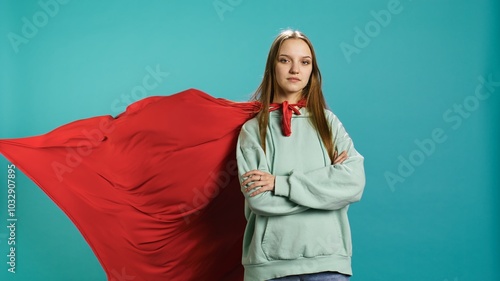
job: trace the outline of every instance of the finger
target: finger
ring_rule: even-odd
[[[242,177],[249,177],[249,176],[262,174],[262,172],[258,170],[252,170],[250,171],[249,171],[242,175]]]
[[[265,186],[268,186],[268,182],[263,180],[259,181],[255,181],[249,184],[248,185],[245,189],[245,192],[250,192],[255,189],[257,188],[261,188]]]
[[[253,192],[260,189],[258,188],[261,188],[261,186],[257,186],[259,185],[255,186],[249,187],[244,190],[246,191],[244,192],[249,193]]]
[[[251,181],[250,179],[245,179],[241,184],[241,186],[245,186],[249,184]]]
[[[339,164],[343,163],[346,159],[347,158],[342,157],[340,158],[338,158],[335,162],[335,164]]]
[[[247,173],[242,176],[247,178],[242,182],[242,186],[244,186],[250,183],[250,182],[254,182],[260,178],[260,176],[254,173],[255,174],[250,174],[250,172]]]
[[[342,160],[342,162],[346,160],[348,157],[348,155],[346,151],[343,151],[340,155],[340,156]]]
[[[250,197],[253,197],[261,193],[261,191],[259,190],[256,191],[250,194]]]
[[[254,196],[263,192],[267,190],[269,190],[268,186],[264,184],[260,184],[256,182],[252,184],[252,187],[250,187],[246,188],[246,192],[251,194],[250,195],[250,196]]]
[[[253,174],[247,174],[249,173],[245,174],[244,173],[243,178],[245,178],[241,184],[242,185],[244,186],[254,181],[252,178],[253,176]]]
[[[242,175],[242,178],[245,178],[241,185],[244,186],[258,178],[254,178],[257,177],[259,173],[260,174],[258,170],[251,170]]]
[[[251,193],[250,196],[253,197],[266,191],[268,191],[268,189],[264,187],[262,187],[258,189]]]
[[[242,175],[243,178],[247,178],[240,184],[243,186],[245,186],[252,182],[262,181],[263,179],[267,178],[266,175],[268,175],[267,173],[259,170],[251,170]]]
[[[338,164],[344,162],[348,157],[348,156],[346,151],[342,152],[337,158],[336,160],[335,158],[334,164]]]
[[[249,192],[263,185],[261,184],[257,181],[251,181],[253,182],[249,182],[248,184],[242,186],[245,186],[245,192]]]

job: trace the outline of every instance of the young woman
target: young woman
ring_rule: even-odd
[[[321,86],[321,78],[312,44],[306,36],[298,31],[286,30],[279,34],[272,44],[267,60],[263,81],[253,98],[263,104],[260,113],[243,125],[238,139],[237,152],[238,170],[245,201],[245,215],[247,224],[244,236],[242,262],[245,268],[245,281],[280,280],[348,280],[351,274],[351,238],[347,212],[350,204],[360,200],[365,184],[363,157],[355,150],[352,141],[337,117],[327,109]]]

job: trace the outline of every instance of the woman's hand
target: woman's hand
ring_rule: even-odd
[[[266,172],[258,170],[252,170],[242,175],[242,177],[246,178],[241,185],[245,187],[245,192],[250,194],[252,197],[266,191],[273,191],[275,184],[275,176]]]
[[[240,184],[245,188],[245,192],[250,194],[252,197],[257,195],[266,191],[273,191],[275,186],[275,176],[266,172],[258,170],[252,170],[242,175],[243,178],[247,178]],[[334,156],[334,165],[343,163],[348,157],[346,150],[339,154],[336,150]]]
[[[344,151],[339,155],[337,151],[335,151],[334,154],[334,165],[336,164],[340,164],[344,162],[348,157],[347,153],[348,152]]]

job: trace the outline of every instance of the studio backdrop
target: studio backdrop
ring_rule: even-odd
[[[238,101],[247,101],[261,81],[270,43],[283,28],[302,30],[313,41],[323,79],[323,90],[330,108],[342,121],[360,153],[365,157],[367,184],[362,200],[349,209],[353,240],[353,281],[500,281],[500,184],[498,178],[499,161],[500,45],[500,2],[493,0],[458,1],[444,0],[287,1],[214,0],[159,1],[0,0],[0,139],[38,135],[75,120],[101,115],[118,115],[131,103],[150,96],[173,94],[189,88],[196,88],[218,97]],[[28,281],[105,280],[105,274],[89,246],[67,216],[30,180],[0,156],[0,280]]]

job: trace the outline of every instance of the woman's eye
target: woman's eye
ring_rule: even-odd
[[[310,64],[312,62],[308,61],[303,61],[303,64],[306,65]]]
[[[288,62],[288,60],[284,58],[281,58],[279,61],[279,62],[284,63]]]

